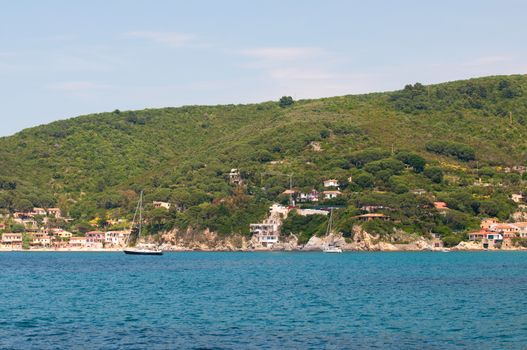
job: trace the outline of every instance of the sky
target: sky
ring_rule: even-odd
[[[490,75],[527,73],[527,27],[524,16],[527,12],[527,0],[441,0],[431,1],[415,0],[383,1],[293,0],[267,1],[205,0],[180,1],[146,0],[45,0],[0,0],[0,136],[10,135],[25,128],[90,113],[199,104],[252,103],[278,99],[285,94],[297,99],[322,97],[399,89],[409,82],[434,83]]]

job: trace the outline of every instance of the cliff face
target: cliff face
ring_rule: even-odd
[[[280,242],[276,243],[272,248],[267,248],[258,243],[254,237],[250,239],[244,236],[238,235],[221,236],[216,233],[209,230],[195,230],[190,228],[185,231],[175,230],[164,233],[161,237],[163,249],[174,251],[291,251],[299,250],[304,251],[319,251],[329,244],[336,245],[346,251],[402,251],[435,250],[439,249],[433,247],[433,242],[420,237],[409,243],[402,244],[398,244],[382,241],[380,237],[369,233],[365,231],[358,225],[353,228],[353,239],[345,239],[341,233],[333,233],[325,237],[320,237],[314,236],[304,245],[299,245],[297,236],[293,234],[281,238]]]

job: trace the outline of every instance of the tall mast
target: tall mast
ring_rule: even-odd
[[[332,219],[333,208],[331,208],[330,213],[330,215],[327,229],[326,236],[327,236],[331,233]]]
[[[142,225],[142,218],[143,200],[143,192],[142,190],[140,194],[139,209],[139,223],[138,240],[140,236],[141,235]]]

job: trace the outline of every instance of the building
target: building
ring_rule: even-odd
[[[169,210],[171,206],[172,205],[168,202],[157,201],[153,201],[153,204],[154,208],[163,208],[167,210]]]
[[[61,208],[48,208],[47,210],[47,214],[50,216],[54,217],[58,219],[62,218]]]
[[[307,193],[300,193],[299,196],[298,200],[301,202],[318,202],[319,200],[319,192],[314,189]]]
[[[103,244],[104,242],[105,244],[105,233],[100,231],[91,231],[86,233],[86,246],[89,247],[98,248],[102,248]]]
[[[52,241],[52,237],[47,234],[48,233],[42,232],[36,232],[38,233],[34,233],[32,238],[31,245],[36,245],[44,247],[48,247],[51,245]]]
[[[69,246],[75,248],[81,248],[86,246],[86,237],[71,237],[69,241]]]
[[[486,230],[490,229],[491,226],[499,223],[499,220],[496,218],[486,218],[481,220],[480,227],[482,230]]]
[[[5,248],[18,249],[22,249],[23,236],[22,233],[3,233],[1,237],[1,242],[3,247]]]
[[[336,198],[342,194],[340,191],[336,190],[331,190],[327,191],[324,191],[322,192],[324,200],[325,199],[332,199]]]
[[[334,187],[338,188],[340,185],[338,181],[339,180],[333,179],[323,180],[324,187]]]
[[[243,183],[239,170],[235,168],[232,168],[229,174],[229,181],[231,184],[240,185]]]
[[[505,238],[514,238],[518,236],[519,229],[515,224],[505,223],[499,223],[495,224],[491,224],[488,230],[491,233],[496,233],[502,235],[502,239]]]
[[[360,208],[360,209],[369,213],[375,212],[379,210],[385,209],[389,209],[381,205],[365,205]]]
[[[382,213],[370,213],[366,214],[360,215],[353,217],[361,221],[368,222],[376,219],[385,220],[383,221],[389,220],[389,217]]]
[[[287,218],[290,209],[286,207],[282,206],[278,204],[274,204],[270,207],[270,211],[267,219],[265,219],[262,223],[250,224],[250,231],[257,243],[266,248],[270,248],[279,241],[280,233],[280,229],[283,219]]]
[[[433,203],[433,204],[435,208],[436,209],[441,211],[449,209],[446,202],[438,201],[436,202]]]
[[[118,246],[122,246],[126,245],[127,242],[130,235],[130,231],[109,231],[105,233],[105,243],[109,245]]]
[[[527,238],[527,222],[517,222],[513,224],[518,228],[517,235],[520,238]]]
[[[46,216],[47,214],[46,210],[42,208],[38,208],[37,207],[33,208],[33,209],[31,214],[34,215]]]
[[[515,202],[515,203],[519,203],[523,202],[523,195],[521,194],[512,194],[511,196],[511,200]]]

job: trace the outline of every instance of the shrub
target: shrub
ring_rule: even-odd
[[[430,141],[425,146],[427,151],[442,155],[451,156],[458,158],[459,160],[466,161],[475,160],[475,151],[469,146],[461,143],[446,141]]]

